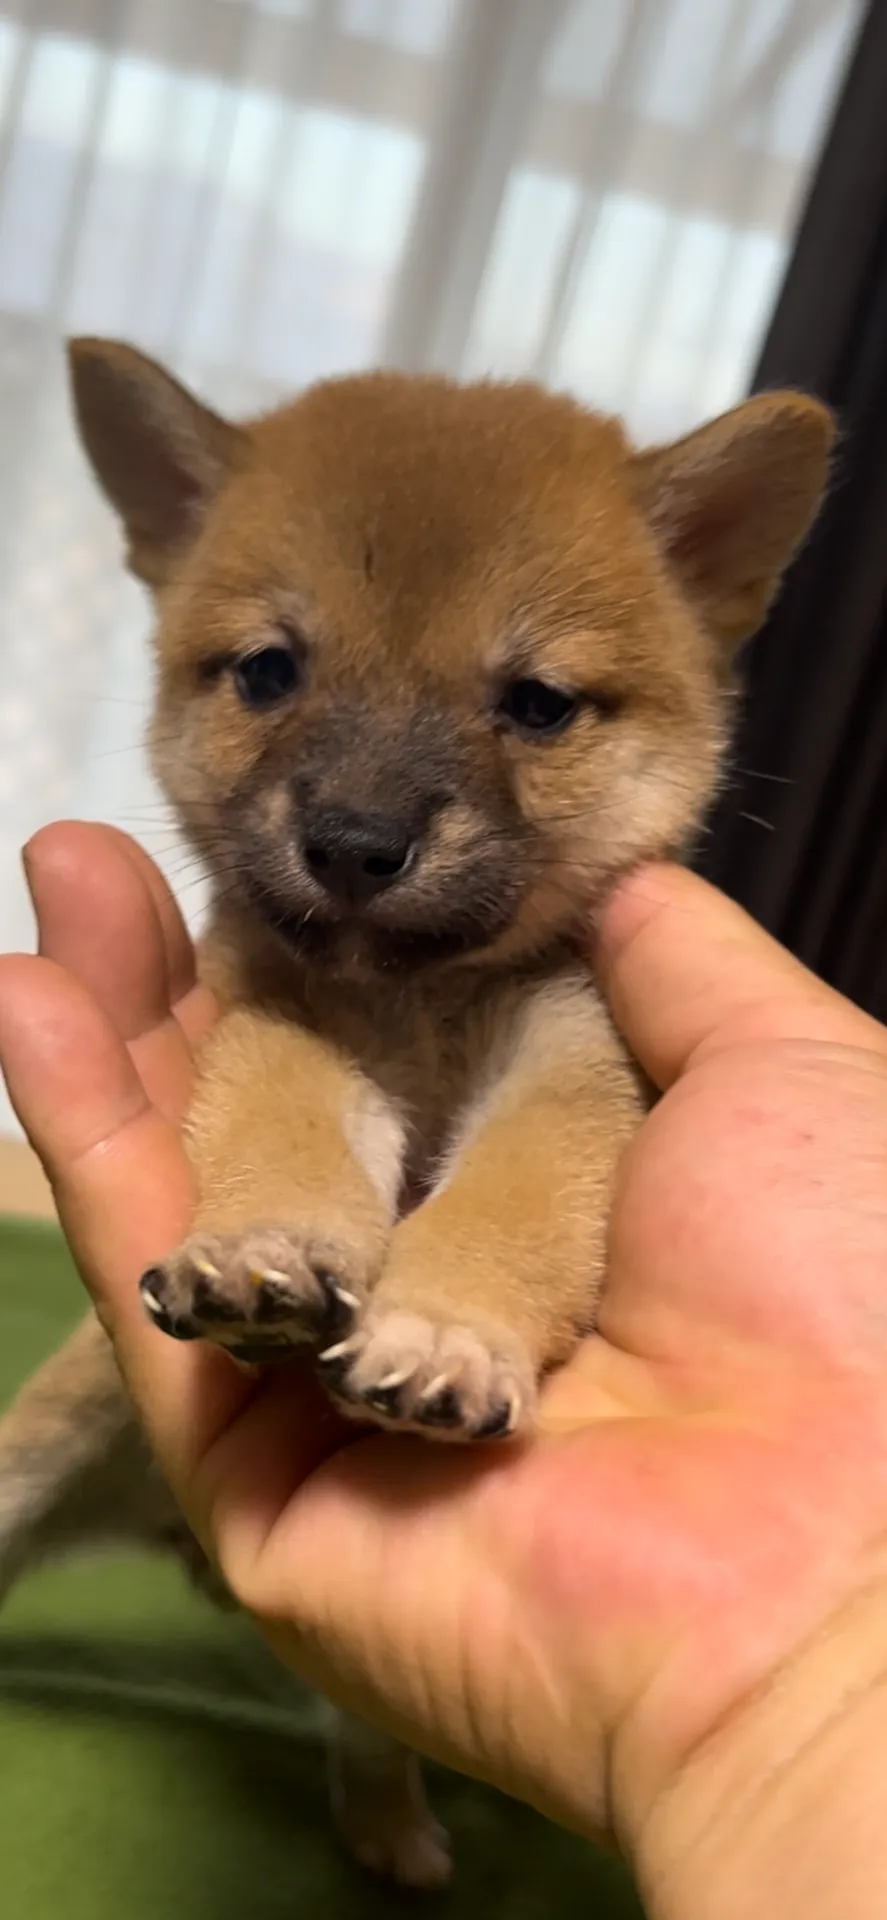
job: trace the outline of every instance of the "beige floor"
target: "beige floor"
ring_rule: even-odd
[[[26,1144],[0,1135],[0,1215],[12,1213],[47,1218],[54,1218],[54,1209],[50,1190],[36,1158]]]

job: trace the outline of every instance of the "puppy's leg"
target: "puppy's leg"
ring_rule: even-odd
[[[0,1421],[0,1598],[26,1570],[48,1559],[111,1542],[129,1541],[179,1553],[199,1585],[212,1581],[211,1573],[165,1485],[141,1433],[107,1339],[95,1318],[91,1315],[25,1386]]]
[[[567,1356],[582,1333],[591,1329],[603,1275],[607,1226],[617,1160],[645,1110],[641,1088],[599,1001],[585,983],[567,978],[540,991],[526,1010],[499,1081],[467,1119],[442,1180],[428,1201],[397,1227],[385,1269],[366,1312],[320,1359],[321,1373],[339,1404],[353,1415],[456,1440],[504,1437],[531,1424],[538,1378],[544,1370]]]
[[[284,1357],[298,1343],[328,1342],[352,1319],[381,1268],[397,1206],[405,1133],[401,1121],[376,1087],[336,1048],[295,1026],[248,1010],[236,1010],[221,1021],[208,1046],[189,1128],[191,1156],[199,1178],[199,1209],[193,1233],[184,1245],[143,1277],[143,1298],[158,1326],[177,1337],[214,1339],[240,1358],[254,1362]]]
[[[360,1865],[409,1887],[432,1889],[444,1885],[451,1875],[451,1859],[448,1836],[433,1816],[426,1799],[418,1757],[397,1741],[348,1714],[336,1713],[329,1740],[329,1765],[332,1809],[344,1841]]]

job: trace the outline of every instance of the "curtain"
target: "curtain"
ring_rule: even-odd
[[[319,375],[379,363],[463,374],[530,374],[621,414],[642,439],[683,431],[746,390],[783,272],[804,194],[864,11],[863,0],[186,0],[0,0],[0,946],[30,944],[32,933],[16,850],[40,822],[66,812],[112,819],[140,835],[167,867],[191,916],[200,914],[201,884],[180,854],[146,769],[140,743],[149,693],[146,605],[121,573],[118,535],[89,478],[71,430],[60,342],[71,331],[122,335],[159,356],[219,408],[256,409]]]
[[[883,106],[887,91],[887,9],[876,3],[868,14],[803,219],[789,272],[761,354],[755,385],[797,384],[818,393],[836,409],[841,434],[830,495],[816,531],[768,624],[749,652],[745,719],[738,735],[733,776],[717,811],[703,867],[815,970],[883,1021],[887,1021],[887,546],[887,151],[883,131]]]

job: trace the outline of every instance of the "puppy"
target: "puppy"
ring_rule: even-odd
[[[832,429],[824,408],[797,393],[763,394],[672,446],[637,453],[618,424],[535,388],[374,374],[322,384],[273,414],[238,427],[220,419],[156,365],[124,345],[81,339],[70,349],[77,418],[93,470],[124,524],[130,568],[150,588],[156,611],[157,695],[151,740],[156,772],[214,887],[201,965],[222,1003],[188,1124],[201,1200],[191,1236],[141,1278],[145,1308],[165,1335],[214,1340],[240,1360],[269,1363],[307,1345],[334,1402],[351,1417],[452,1442],[500,1441],[531,1431],[538,1383],[593,1325],[604,1272],[608,1212],[620,1155],[646,1109],[646,1092],[590,977],[588,930],[613,877],[645,858],[683,855],[714,792],[725,747],[737,647],[758,627],[823,492]],[[23,1394],[0,1430],[0,1566],[6,1580],[60,1545],[121,1532],[186,1553],[198,1578],[210,1579],[140,1441],[101,1333],[90,1322]],[[446,1844],[426,1808],[411,1756],[352,1726],[336,1760],[336,1809],[358,1857],[404,1881],[433,1885],[447,1873]]]

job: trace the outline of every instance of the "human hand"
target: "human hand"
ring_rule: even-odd
[[[173,1345],[143,1322],[135,1281],[186,1226],[191,1186],[177,1128],[190,1081],[190,1045],[212,1017],[174,908],[145,857],[110,829],[59,826],[37,837],[29,861],[44,957],[0,961],[0,1051],[16,1104],[53,1181],[64,1226],[165,1468],[193,1525],[285,1661],[336,1699],[383,1722],[414,1746],[489,1779],[587,1832],[615,1829],[662,1913],[715,1835],[722,1859],[750,1841],[735,1774],[740,1753],[764,1764],[754,1733],[763,1713],[776,1766],[814,1697],[835,1705],[816,1647],[836,1648],[852,1619],[856,1684],[887,1655],[866,1611],[869,1588],[881,1600],[887,1469],[883,1299],[887,1228],[887,1034],[807,975],[720,896],[683,872],[653,868],[622,885],[605,917],[599,958],[617,1016],[633,1049],[665,1093],[626,1157],[612,1222],[610,1277],[599,1333],[545,1389],[540,1436],[523,1448],[459,1453],[391,1436],[346,1434],[300,1368],[249,1380],[213,1351]],[[728,1820],[721,1798],[732,1780],[737,1800]]]

